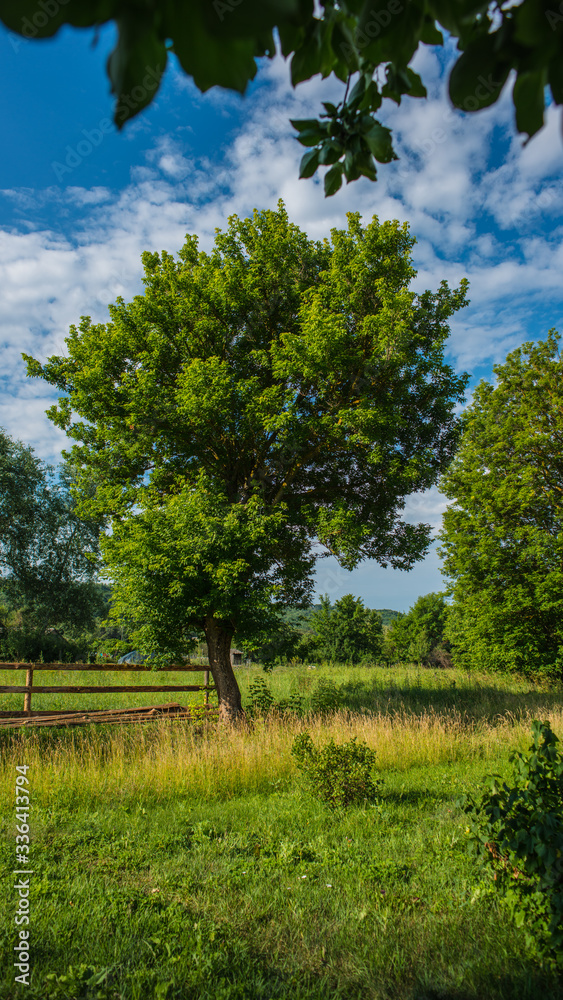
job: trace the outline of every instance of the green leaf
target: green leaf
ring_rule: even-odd
[[[356,161],[359,154],[355,154],[352,150],[348,149],[346,152],[344,159],[344,172],[347,182],[355,180],[361,176],[361,171]]]
[[[317,145],[325,138],[326,138],[327,132],[324,127],[320,127],[316,130],[304,131],[295,137],[299,143],[307,147],[311,147]]]
[[[152,21],[131,15],[118,21],[119,31],[117,45],[108,58],[108,72],[112,85],[112,90],[117,99],[114,117],[116,125],[121,128],[125,122],[137,114],[150,103],[159,86],[167,61],[167,55],[165,45],[157,39]]]
[[[342,180],[343,164],[335,164],[326,174],[324,180],[324,188],[325,196],[328,197],[334,195],[340,188],[342,184]]]
[[[323,70],[323,55],[321,43],[321,37],[317,28],[317,23],[312,24],[300,47],[294,53],[291,62],[291,81],[294,88],[299,83],[309,79]]]
[[[364,140],[372,153],[379,162],[384,163],[390,162],[397,158],[392,145],[392,134],[389,129],[381,125],[378,121],[374,121],[372,127],[364,136]]]
[[[544,125],[544,90],[546,82],[546,71],[535,72],[519,73],[514,85],[513,94],[513,99],[516,111],[516,124],[519,131],[527,133],[531,137]]]
[[[516,7],[514,13],[515,30],[514,35],[514,40],[527,48],[538,46],[547,54],[553,39],[553,30],[543,4],[538,4],[536,0],[523,0],[525,1]],[[555,9],[552,13],[557,17],[557,5],[554,5]]]
[[[466,112],[475,111],[495,103],[502,91],[510,69],[510,64],[498,55],[496,44],[497,40],[494,34],[482,37],[469,45],[462,54],[451,71],[449,83],[449,94],[454,106]]]
[[[173,39],[173,49],[184,71],[192,76],[197,87],[203,92],[216,85],[235,90],[242,93],[257,71],[255,57],[264,53],[264,46],[258,38],[238,39],[212,37],[205,28],[200,8],[196,3],[178,5],[168,0],[165,9],[165,34]]]
[[[67,0],[67,3],[57,2],[40,6],[36,0],[2,0],[0,7],[0,16],[5,25],[11,30],[29,39],[51,37],[66,23],[79,27],[89,27],[119,16],[120,8],[115,0]]]
[[[320,151],[319,162],[322,165],[331,165],[337,162],[343,152],[343,144],[333,139],[331,139],[323,143]]]
[[[376,64],[389,61],[404,67],[409,63],[417,49],[424,21],[424,7],[414,0],[407,0],[406,4],[400,0],[374,0],[366,0],[365,6],[359,21],[356,37],[357,44],[364,58]]]
[[[347,79],[349,75],[357,71],[359,67],[358,58],[358,52],[353,33],[347,24],[341,21],[337,21],[334,25],[331,38],[331,47],[333,52],[337,58],[337,61],[345,67],[343,78]]]
[[[476,24],[476,19],[480,18],[482,23],[484,14],[489,6],[481,0],[441,0],[429,0],[428,5],[430,17],[434,17],[447,31],[458,37],[464,34],[467,29],[471,29]]]
[[[346,102],[347,106],[352,106],[355,102],[360,100],[364,96],[366,89],[366,80],[363,74],[361,75],[351,91]]]
[[[303,27],[299,27],[291,24],[278,24],[278,30],[280,41],[282,55],[286,58],[300,46],[305,36],[305,31]]]
[[[409,94],[413,85],[413,81],[407,69],[397,66],[393,64],[389,64],[386,68],[386,75],[387,81],[382,90],[383,96],[394,100],[397,104],[401,104],[401,96],[404,94]]]
[[[421,98],[427,97],[427,91],[419,75],[413,71],[410,67],[407,67],[406,72],[411,84],[410,89],[406,92],[409,96]]]
[[[251,38],[263,32],[270,31],[280,23],[299,27],[307,16],[307,11],[299,0],[245,0],[241,3],[234,3],[230,0],[199,0],[199,5],[206,31],[212,35],[233,38]],[[198,0],[191,0],[191,3],[198,3]]]
[[[319,164],[319,150],[313,150],[304,154],[301,160],[299,176],[301,178],[307,178],[312,176],[315,172]]]
[[[421,29],[420,40],[426,44],[431,45],[443,45],[443,34],[438,28],[435,21],[432,17],[426,16]]]
[[[318,128],[322,125],[321,124],[318,119],[305,119],[301,120],[290,120],[290,124],[299,132],[315,130],[313,129]]]
[[[361,110],[373,113],[377,111],[381,107],[382,101],[382,96],[376,82],[372,80],[367,88],[360,105]]]

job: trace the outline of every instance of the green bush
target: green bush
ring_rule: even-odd
[[[372,773],[375,766],[376,753],[363,742],[358,742],[356,737],[345,743],[337,745],[332,738],[324,747],[319,749],[315,747],[308,732],[295,736],[291,752],[314,794],[332,808],[342,807],[361,802],[374,802],[377,798],[381,782],[374,780]]]
[[[504,895],[517,925],[524,927],[528,944],[543,964],[563,969],[563,756],[557,745],[559,741],[548,724],[534,720],[532,727],[533,742],[526,754],[514,753],[511,757],[513,772],[509,785],[493,777],[490,791],[484,793],[479,801],[467,796],[461,803],[470,820],[469,831],[473,848],[484,857],[492,869],[495,885]]]
[[[42,629],[21,626],[19,627],[0,627],[0,661],[15,662],[54,662],[58,661],[69,662],[76,662],[89,659],[92,647],[91,636],[87,635],[78,640],[63,638],[59,632],[46,632]]]
[[[275,707],[280,712],[301,716],[304,714],[304,700],[303,696],[296,692],[292,692],[288,699],[282,699],[276,703]]]
[[[274,704],[274,699],[269,687],[263,678],[257,677],[249,684],[249,702],[247,708],[247,712],[250,716],[254,717],[268,714]]]
[[[282,713],[288,713],[300,716],[304,714],[305,708],[303,696],[296,692],[292,692],[288,698],[276,701],[266,681],[261,677],[256,677],[249,683],[249,698],[246,709],[247,715],[253,718],[268,715],[273,712]],[[321,714],[335,711],[340,705],[341,700],[339,691],[333,681],[321,677],[312,692],[310,703],[310,710],[315,713]]]
[[[311,695],[311,712],[322,714],[336,711],[340,707],[341,699],[339,689],[331,679],[323,678],[319,678]]]

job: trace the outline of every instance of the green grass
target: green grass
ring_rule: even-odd
[[[563,986],[535,965],[526,951],[523,930],[513,927],[485,872],[467,852],[464,817],[456,803],[461,793],[478,789],[488,773],[506,771],[510,750],[528,746],[531,717],[547,718],[563,738],[562,691],[541,691],[519,681],[412,669],[327,668],[313,671],[280,668],[267,680],[276,699],[300,692],[306,711],[320,680],[332,682],[341,707],[331,714],[260,719],[234,732],[163,722],[142,726],[0,732],[0,864],[2,889],[0,997],[4,1000],[138,1000],[228,1000],[345,1000],[552,1000],[563,997]],[[318,746],[332,736],[339,742],[357,734],[376,750],[383,795],[378,805],[330,812],[306,792],[289,749],[296,733],[307,729]],[[32,801],[31,986],[16,988],[11,963],[14,938],[14,783],[17,763],[28,763]],[[239,675],[244,699],[258,671],[241,668]]]

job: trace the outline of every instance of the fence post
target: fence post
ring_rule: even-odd
[[[205,689],[204,702],[207,707],[209,703],[209,692],[208,688],[209,682],[209,669],[204,672],[204,681]]]
[[[24,698],[24,712],[27,716],[31,716],[31,691],[33,680],[33,668],[28,668],[26,672],[26,677],[25,684],[30,690],[25,693]]]

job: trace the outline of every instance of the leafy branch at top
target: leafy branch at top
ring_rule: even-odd
[[[516,6],[509,0],[491,3],[481,0],[321,0],[316,8],[312,0],[104,0],[0,0],[0,17],[9,29],[29,39],[51,37],[65,24],[86,28],[115,20],[119,36],[106,68],[116,97],[115,120],[118,128],[148,105],[158,89],[171,50],[201,92],[215,85],[242,92],[257,73],[257,58],[273,58],[278,50],[290,61],[292,86],[318,75],[334,75],[347,86],[342,103],[326,104],[320,118],[293,122],[300,142],[311,149],[301,160],[300,177],[311,177],[319,166],[327,166],[325,193],[332,196],[343,183],[364,176],[376,180],[375,161],[385,164],[396,158],[389,131],[374,117],[385,97],[400,105],[403,96],[425,98],[425,84],[410,65],[420,45],[444,45],[443,31],[457,39],[459,56],[450,73],[449,93],[453,106],[468,113],[496,103],[512,70],[516,73],[513,96],[517,129],[531,138],[543,125],[546,86],[555,104],[563,104],[563,14],[548,0],[525,0]],[[351,80],[358,77],[348,97]]]

